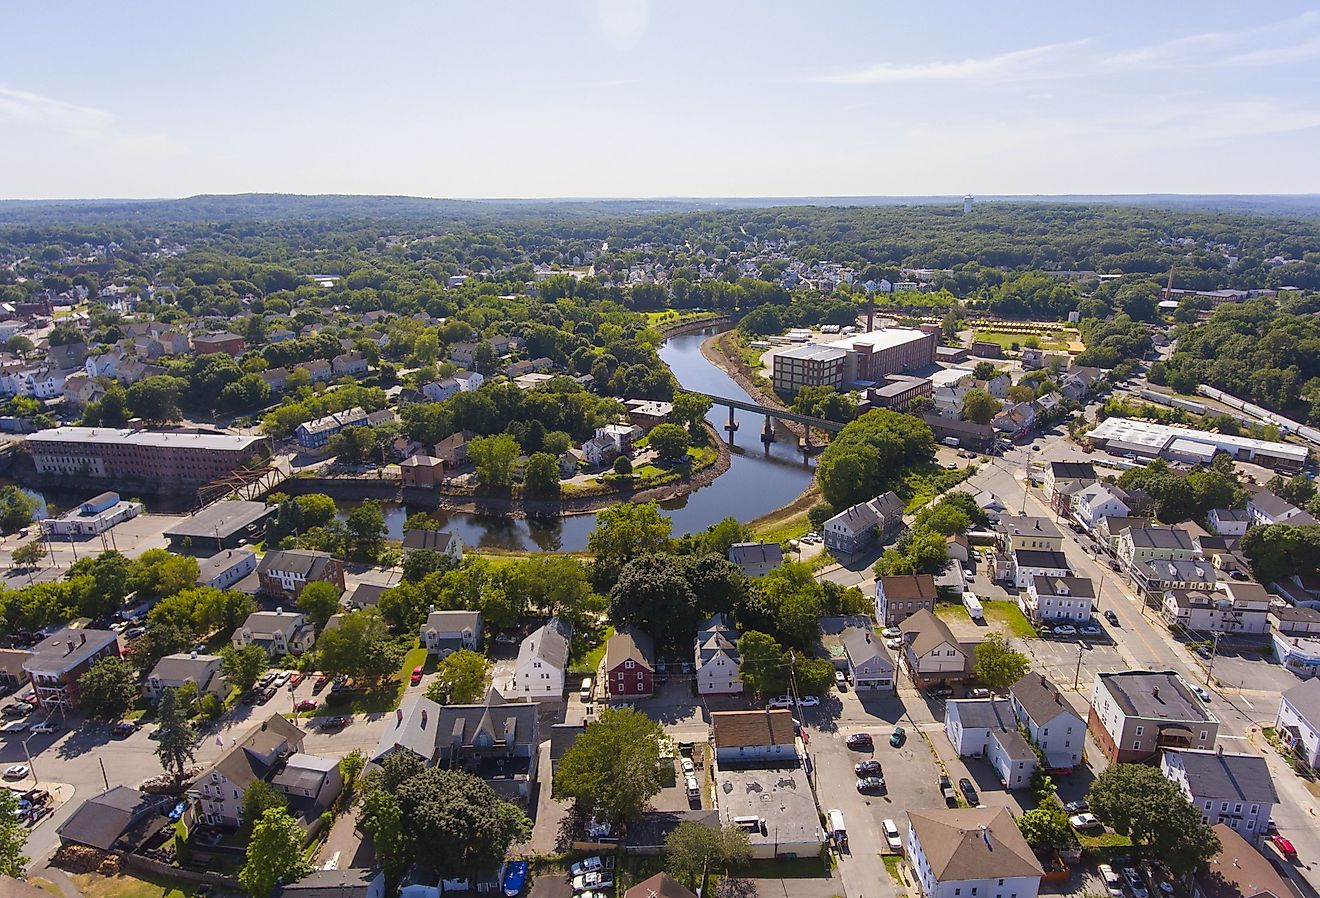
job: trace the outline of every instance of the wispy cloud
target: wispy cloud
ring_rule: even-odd
[[[1320,23],[1320,12],[1311,11],[1295,17],[1239,30],[1206,32],[1182,36],[1117,53],[1102,60],[1108,67],[1168,68],[1276,65],[1320,56],[1320,36],[1315,33]],[[1242,51],[1243,46],[1255,49]]]
[[[1044,45],[980,58],[969,58],[958,61],[938,61],[910,64],[882,63],[818,76],[810,80],[825,83],[866,85],[871,84],[917,82],[998,81],[1038,76],[1045,67],[1066,62],[1068,52],[1086,44],[1086,39],[1068,42]]]
[[[45,130],[61,132],[81,137],[91,137],[105,132],[113,120],[113,115],[103,110],[67,102],[27,91],[0,86],[0,121],[14,127],[30,130]]]

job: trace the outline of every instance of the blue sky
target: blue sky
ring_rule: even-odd
[[[683,196],[1181,192],[1186,193],[1320,193],[1320,9],[1305,3],[928,3],[652,2],[648,0],[566,0],[562,2],[229,2],[220,3],[11,3],[4,13],[6,48],[0,59],[0,198],[149,197],[231,192],[366,193],[464,197]]]

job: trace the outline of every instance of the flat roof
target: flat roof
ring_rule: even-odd
[[[223,538],[251,525],[275,509],[262,503],[242,500],[219,501],[163,531],[165,536]]]
[[[1175,440],[1183,441],[1180,446],[1184,452],[1190,450],[1186,442],[1205,444],[1227,451],[1245,449],[1276,457],[1291,459],[1303,464],[1308,454],[1306,447],[1279,442],[1196,430],[1187,428],[1110,416],[1087,434],[1096,440],[1117,441],[1130,445],[1148,447],[1154,452],[1160,452]]]
[[[868,345],[875,351],[881,351],[925,339],[934,337],[922,331],[906,328],[880,328],[872,331],[854,334],[832,342],[827,345],[850,351],[858,344]]]
[[[723,825],[735,825],[734,818],[755,817],[765,820],[763,829],[746,830],[753,845],[794,846],[808,844],[819,846],[825,842],[819,823],[819,815],[807,776],[801,768],[749,769],[730,770],[721,767],[716,775],[719,810]]]
[[[1171,671],[1128,671],[1098,674],[1099,679],[1127,716],[1183,722],[1218,723],[1217,719],[1200,700],[1193,696],[1177,673]]]
[[[842,359],[846,356],[846,350],[829,345],[808,344],[806,345],[796,346],[774,354],[774,358],[788,358],[821,361],[830,361]]]
[[[154,448],[176,447],[215,450],[242,450],[262,441],[260,436],[212,433],[195,433],[175,431],[148,431],[123,428],[87,427],[65,426],[38,431],[27,436],[28,442],[78,444],[115,443]]]

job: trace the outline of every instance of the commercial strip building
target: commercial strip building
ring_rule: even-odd
[[[1282,471],[1298,471],[1305,465],[1309,451],[1303,446],[1198,430],[1130,419],[1109,417],[1089,432],[1088,438],[1112,453],[1129,453],[1142,458],[1163,457],[1170,460],[1192,463],[1207,463],[1219,452],[1225,452],[1236,460],[1251,462]]]
[[[43,519],[40,523],[43,534],[50,536],[94,535],[101,534],[121,522],[136,517],[143,509],[139,503],[122,500],[117,492],[105,492],[83,503],[78,507],[58,517]]]
[[[152,485],[203,484],[225,476],[248,463],[264,458],[267,452],[265,441],[259,436],[187,431],[156,431],[68,426],[48,429],[28,435],[27,442],[38,474],[99,480],[127,481]]]
[[[258,543],[263,536],[265,521],[278,510],[261,502],[236,500],[216,502],[165,530],[164,535],[169,541],[171,550],[208,556],[246,544]]]

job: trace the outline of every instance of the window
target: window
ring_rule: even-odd
[[[1208,731],[1202,730],[1200,733],[1200,741],[1205,741],[1208,735]]]
[[[1048,728],[1045,728],[1042,732],[1042,736],[1048,736]]]
[[[1254,830],[1255,823],[1255,819],[1248,819],[1246,827],[1248,831]]]
[[[636,666],[634,661],[629,660],[624,663],[625,669],[632,669]]]
[[[1144,733],[1144,727],[1139,725],[1135,729],[1135,736],[1142,736]]]
[[[1228,809],[1228,801],[1222,801],[1220,808],[1220,813],[1226,813]]]
[[[998,879],[997,884],[999,886],[1003,886],[1005,881],[1001,878],[1002,879]]]
[[[1135,741],[1132,746],[1132,750],[1137,751],[1141,750],[1141,741]]]
[[[1250,807],[1250,811],[1251,815],[1256,816],[1259,812],[1259,803],[1253,803]]]

